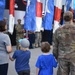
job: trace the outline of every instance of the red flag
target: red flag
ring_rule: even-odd
[[[36,31],[40,32],[39,31],[41,30],[42,24],[42,2],[39,0],[37,0],[36,7]]]
[[[10,4],[9,11],[9,27],[8,31],[12,34],[14,29],[14,10],[15,0],[10,0]]]
[[[63,1],[61,0],[56,0],[55,4],[55,8],[54,21],[54,27],[53,32],[55,32],[55,31],[59,26],[59,22],[61,17],[62,5]]]

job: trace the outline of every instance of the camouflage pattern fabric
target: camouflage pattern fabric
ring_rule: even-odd
[[[41,37],[41,32],[35,32],[35,47],[40,47],[41,45],[41,41],[42,35]]]
[[[53,47],[53,53],[56,58],[58,61],[59,65],[57,75],[69,75],[69,71],[71,74],[71,75],[75,75],[75,25],[71,24],[66,24],[58,28],[55,32],[53,36],[53,44],[54,42]]]
[[[18,26],[17,24],[15,28],[16,30],[16,49],[20,49],[20,45],[18,41],[18,40],[24,38],[23,25],[18,24]]]
[[[58,67],[57,75],[75,75],[75,63],[72,61],[68,59],[58,59],[59,64]],[[75,59],[74,58],[74,60],[75,60]]]

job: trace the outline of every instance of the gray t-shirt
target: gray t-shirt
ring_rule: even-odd
[[[11,45],[10,39],[8,35],[1,32],[0,33],[0,64],[4,64],[8,63],[9,59],[8,53],[6,47],[7,46]]]

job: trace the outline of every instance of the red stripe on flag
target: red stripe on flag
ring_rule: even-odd
[[[55,7],[55,9],[54,20],[58,21],[59,22],[60,21],[61,13],[62,10],[57,7]]]
[[[15,1],[14,0],[10,0],[10,8],[9,13],[13,15],[14,17],[14,7]]]
[[[36,16],[38,17],[42,17],[42,3],[41,2],[37,2],[36,5]]]

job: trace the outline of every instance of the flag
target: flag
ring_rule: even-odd
[[[5,4],[5,0],[0,0],[0,20],[3,20],[4,14]]]
[[[24,20],[26,8],[27,1],[25,0],[15,0],[15,24],[17,24],[17,20],[20,19],[21,19],[21,24],[24,25]]]
[[[72,0],[67,0],[65,1],[65,5],[64,8],[65,6],[65,11],[69,11],[70,9],[71,4]]]
[[[26,11],[26,7],[27,1],[25,0],[15,0],[15,10],[22,11]]]
[[[55,5],[55,9],[54,18],[54,23],[53,34],[55,31],[59,26],[59,24],[61,16],[62,6],[62,2],[63,4],[62,0],[54,0],[56,1]]]
[[[52,25],[54,13],[54,0],[45,0],[45,15],[43,17],[42,21],[42,25],[45,30],[51,30],[52,29]]]
[[[71,5],[71,10],[74,14],[75,6],[75,0],[72,0]]]
[[[36,29],[36,0],[27,0],[26,13],[25,12],[24,23],[24,29],[28,31],[33,31],[33,33]]]
[[[12,34],[14,29],[14,8],[15,0],[10,0],[10,4],[9,15],[9,27],[8,31]]]
[[[36,30],[34,31],[40,32],[42,25],[42,4],[41,0],[37,0],[36,5]]]

